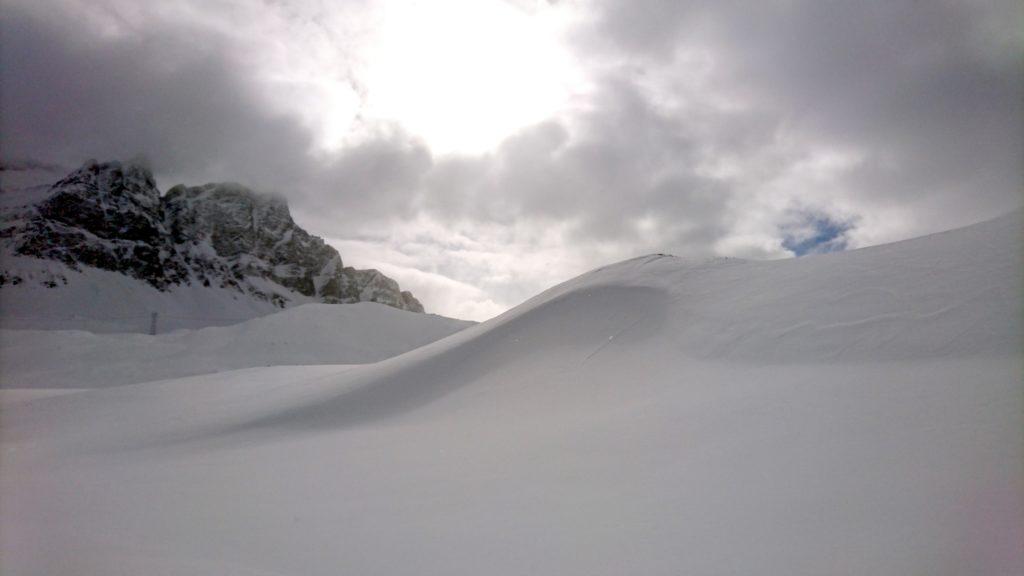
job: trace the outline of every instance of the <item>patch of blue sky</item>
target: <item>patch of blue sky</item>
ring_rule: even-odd
[[[845,250],[848,243],[847,232],[853,228],[852,222],[838,220],[822,213],[803,213],[796,222],[782,228],[783,239],[782,244],[784,248],[792,252],[797,256],[835,252]]]

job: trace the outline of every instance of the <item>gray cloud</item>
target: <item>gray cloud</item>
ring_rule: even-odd
[[[933,221],[913,224],[917,231],[955,225],[1001,212],[1020,201],[1024,139],[1022,120],[1024,51],[1018,25],[1024,18],[1022,4],[1013,1],[869,2],[770,1],[704,2],[625,1],[609,0],[601,8],[598,28],[583,40],[606,51],[628,53],[639,62],[671,68],[679,64],[678,53],[697,48],[708,51],[714,62],[716,82],[780,121],[787,130],[810,142],[858,149],[865,154],[864,162],[849,174],[845,186],[866,205],[911,205]]]
[[[217,38],[197,30],[146,30],[146,34],[113,40],[95,38],[58,19],[45,20],[29,16],[13,6],[8,8],[2,25],[4,81],[2,87],[4,155],[47,159],[73,165],[84,157],[121,158],[141,153],[149,157],[157,170],[167,173],[211,173],[237,171],[259,178],[272,175],[294,155],[286,151],[309,147],[309,136],[287,119],[267,114],[253,98],[245,81],[224,56]]]
[[[393,126],[381,125],[375,136],[337,155],[317,158],[308,152],[314,147],[313,137],[296,119],[272,110],[257,94],[256,86],[245,74],[221,35],[199,27],[184,28],[149,25],[141,33],[103,39],[75,29],[70,22],[36,17],[14,5],[8,10],[2,23],[4,80],[0,93],[4,158],[29,158],[74,166],[86,158],[129,158],[140,154],[148,158],[162,183],[234,180],[259,189],[281,191],[325,221],[377,220],[407,216],[418,181],[431,164],[430,151]]]
[[[732,193],[728,182],[696,173],[701,154],[708,152],[708,144],[701,141],[701,133],[683,119],[670,117],[653,108],[630,82],[614,77],[603,80],[591,111],[575,119],[577,127],[574,133],[561,122],[551,121],[532,126],[506,140],[491,157],[440,159],[428,182],[422,205],[440,218],[467,218],[501,222],[504,217],[572,224],[568,240],[573,242],[608,241],[639,245],[648,250],[669,245],[684,253],[711,253],[710,241],[717,236],[727,201]],[[658,246],[646,245],[641,231],[644,226],[658,231]]]
[[[841,238],[820,249],[870,244],[966,224],[1010,209],[1021,203],[1024,136],[1021,105],[1024,47],[1016,27],[1024,10],[1018,2],[889,2],[608,0],[580,8],[589,15],[572,32],[572,47],[592,86],[570,110],[514,133],[488,154],[438,156],[396,122],[363,119],[364,138],[336,151],[318,151],[309,122],[272,104],[246,60],[248,47],[262,39],[232,32],[206,18],[174,19],[155,11],[143,19],[115,2],[94,8],[120,28],[112,35],[56,15],[73,0],[53,0],[49,8],[30,2],[9,2],[0,25],[4,49],[0,54],[0,154],[71,166],[87,157],[148,156],[162,184],[230,179],[290,196],[299,223],[335,242],[355,265],[378,266],[427,298],[428,308],[455,315],[486,316],[585,269],[644,252],[669,251],[684,255],[782,256],[805,248],[807,213],[817,222],[843,222]],[[328,25],[285,2],[270,4],[303,34],[332,32]],[[353,69],[338,69],[336,74],[366,93]]]
[[[350,148],[340,155],[312,168],[308,182],[303,182],[306,195],[301,201],[308,205],[318,205],[321,218],[334,221],[352,219],[376,221],[391,219],[410,219],[416,214],[412,200],[424,177],[432,168],[433,160],[429,150],[422,144],[407,138],[401,131],[370,140]]]

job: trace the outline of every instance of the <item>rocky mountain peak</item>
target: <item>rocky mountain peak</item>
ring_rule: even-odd
[[[18,211],[9,211],[0,218],[0,238],[5,248],[19,255],[59,261],[76,270],[82,265],[124,273],[165,291],[181,284],[224,287],[285,307],[300,296],[330,303],[373,301],[420,313],[423,307],[410,293],[401,291],[396,282],[377,271],[344,267],[339,253],[320,238],[309,234],[294,222],[284,197],[256,192],[236,183],[215,183],[191,187],[178,184],[161,197],[150,169],[140,162],[97,162],[91,160],[53,185],[42,201]]]
[[[142,161],[136,160],[125,162],[114,161],[101,163],[91,159],[87,161],[78,169],[56,183],[53,188],[68,191],[80,188],[89,193],[98,201],[112,199],[122,206],[125,200],[149,209],[158,208],[160,201],[160,194],[151,171]]]

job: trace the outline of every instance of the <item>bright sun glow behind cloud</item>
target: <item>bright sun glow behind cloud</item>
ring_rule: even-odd
[[[287,3],[184,1],[166,4],[141,4],[134,0],[106,0],[96,9],[74,3],[82,12],[78,16],[101,37],[111,41],[143,35],[154,20],[164,18],[202,30],[212,30],[230,40],[237,63],[258,86],[261,98],[280,113],[298,118],[314,138],[314,152],[330,156],[379,133],[382,125],[393,125],[422,140],[436,154],[454,153],[475,154],[490,152],[503,139],[530,124],[561,115],[568,109],[572,97],[588,91],[586,76],[565,41],[565,34],[583,16],[570,6],[530,0],[373,0],[353,3],[294,0]]]
[[[565,14],[556,7],[540,6],[535,10],[525,11],[499,0],[442,0],[427,2],[390,0],[383,5],[377,31],[365,57],[366,68],[361,78],[365,89],[364,117],[397,121],[413,134],[423,138],[435,153],[457,152],[470,153],[485,151],[521,127],[559,113],[580,77],[559,39]]]

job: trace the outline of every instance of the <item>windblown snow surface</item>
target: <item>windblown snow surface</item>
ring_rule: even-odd
[[[0,330],[0,388],[93,388],[129,384],[259,366],[310,364],[361,364],[379,361],[419,347],[471,326],[472,322],[410,312],[372,302],[348,304],[307,304],[230,326],[217,326],[150,336],[138,333],[100,334],[77,330]]]
[[[844,253],[768,262],[720,260],[699,263],[654,255],[599,269],[542,294],[499,317],[389,360],[362,366],[267,367],[4,402],[0,475],[0,557],[7,575],[214,574],[304,575],[601,574],[943,575],[1024,573],[1024,391],[1022,385],[1020,212],[997,220],[921,239]]]

